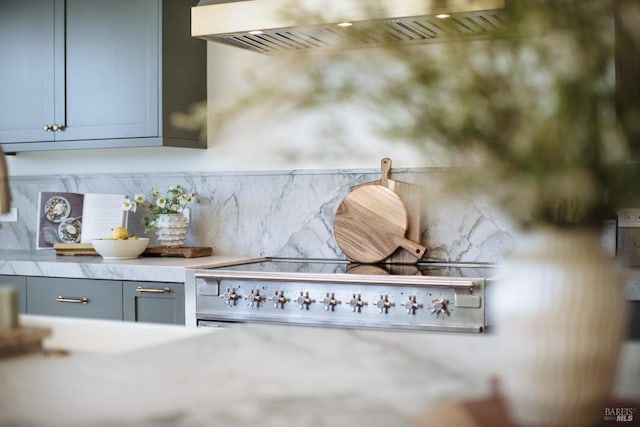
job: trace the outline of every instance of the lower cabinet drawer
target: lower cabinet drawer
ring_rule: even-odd
[[[184,325],[185,321],[184,284],[155,282],[135,282],[125,281],[123,284],[123,313],[125,321],[146,322]]]
[[[122,281],[38,277],[27,277],[27,313],[33,314],[74,317],[123,320],[122,302]]]

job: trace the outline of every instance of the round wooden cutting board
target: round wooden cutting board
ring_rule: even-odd
[[[354,261],[364,263],[373,263],[382,261],[390,255],[399,247],[403,247],[419,259],[424,255],[426,248],[417,243],[405,238],[408,224],[406,207],[398,195],[388,188],[378,185],[367,185],[355,189],[348,194],[337,209],[334,221],[334,234],[338,244],[348,258]]]

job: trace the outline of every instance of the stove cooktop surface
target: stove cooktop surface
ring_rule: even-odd
[[[441,263],[423,262],[415,264],[358,264],[343,260],[270,258],[265,260],[224,267],[218,267],[210,270],[219,270],[241,272],[316,274],[352,274],[375,275],[413,276],[448,277],[480,277],[485,278],[491,276],[496,265],[479,263]]]

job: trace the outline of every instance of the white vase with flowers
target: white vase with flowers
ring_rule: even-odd
[[[143,219],[143,224],[145,228],[145,233],[149,231],[155,231],[157,239],[161,246],[166,247],[183,247],[189,228],[189,224],[188,217],[190,204],[195,200],[197,193],[193,191],[186,191],[180,185],[170,186],[164,194],[158,189],[153,189],[151,196],[147,198],[144,194],[136,194],[134,203],[147,209],[146,214]]]

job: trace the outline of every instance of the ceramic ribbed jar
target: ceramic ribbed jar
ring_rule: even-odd
[[[520,426],[586,426],[602,421],[604,406],[610,395],[626,327],[627,311],[623,282],[614,261],[601,252],[599,231],[595,230],[552,228],[543,228],[522,237],[500,270],[495,295],[496,332],[500,339],[501,388],[511,417]]]
[[[160,214],[155,221],[156,235],[161,246],[166,247],[183,247],[185,239],[189,226],[185,217],[181,214]]]

